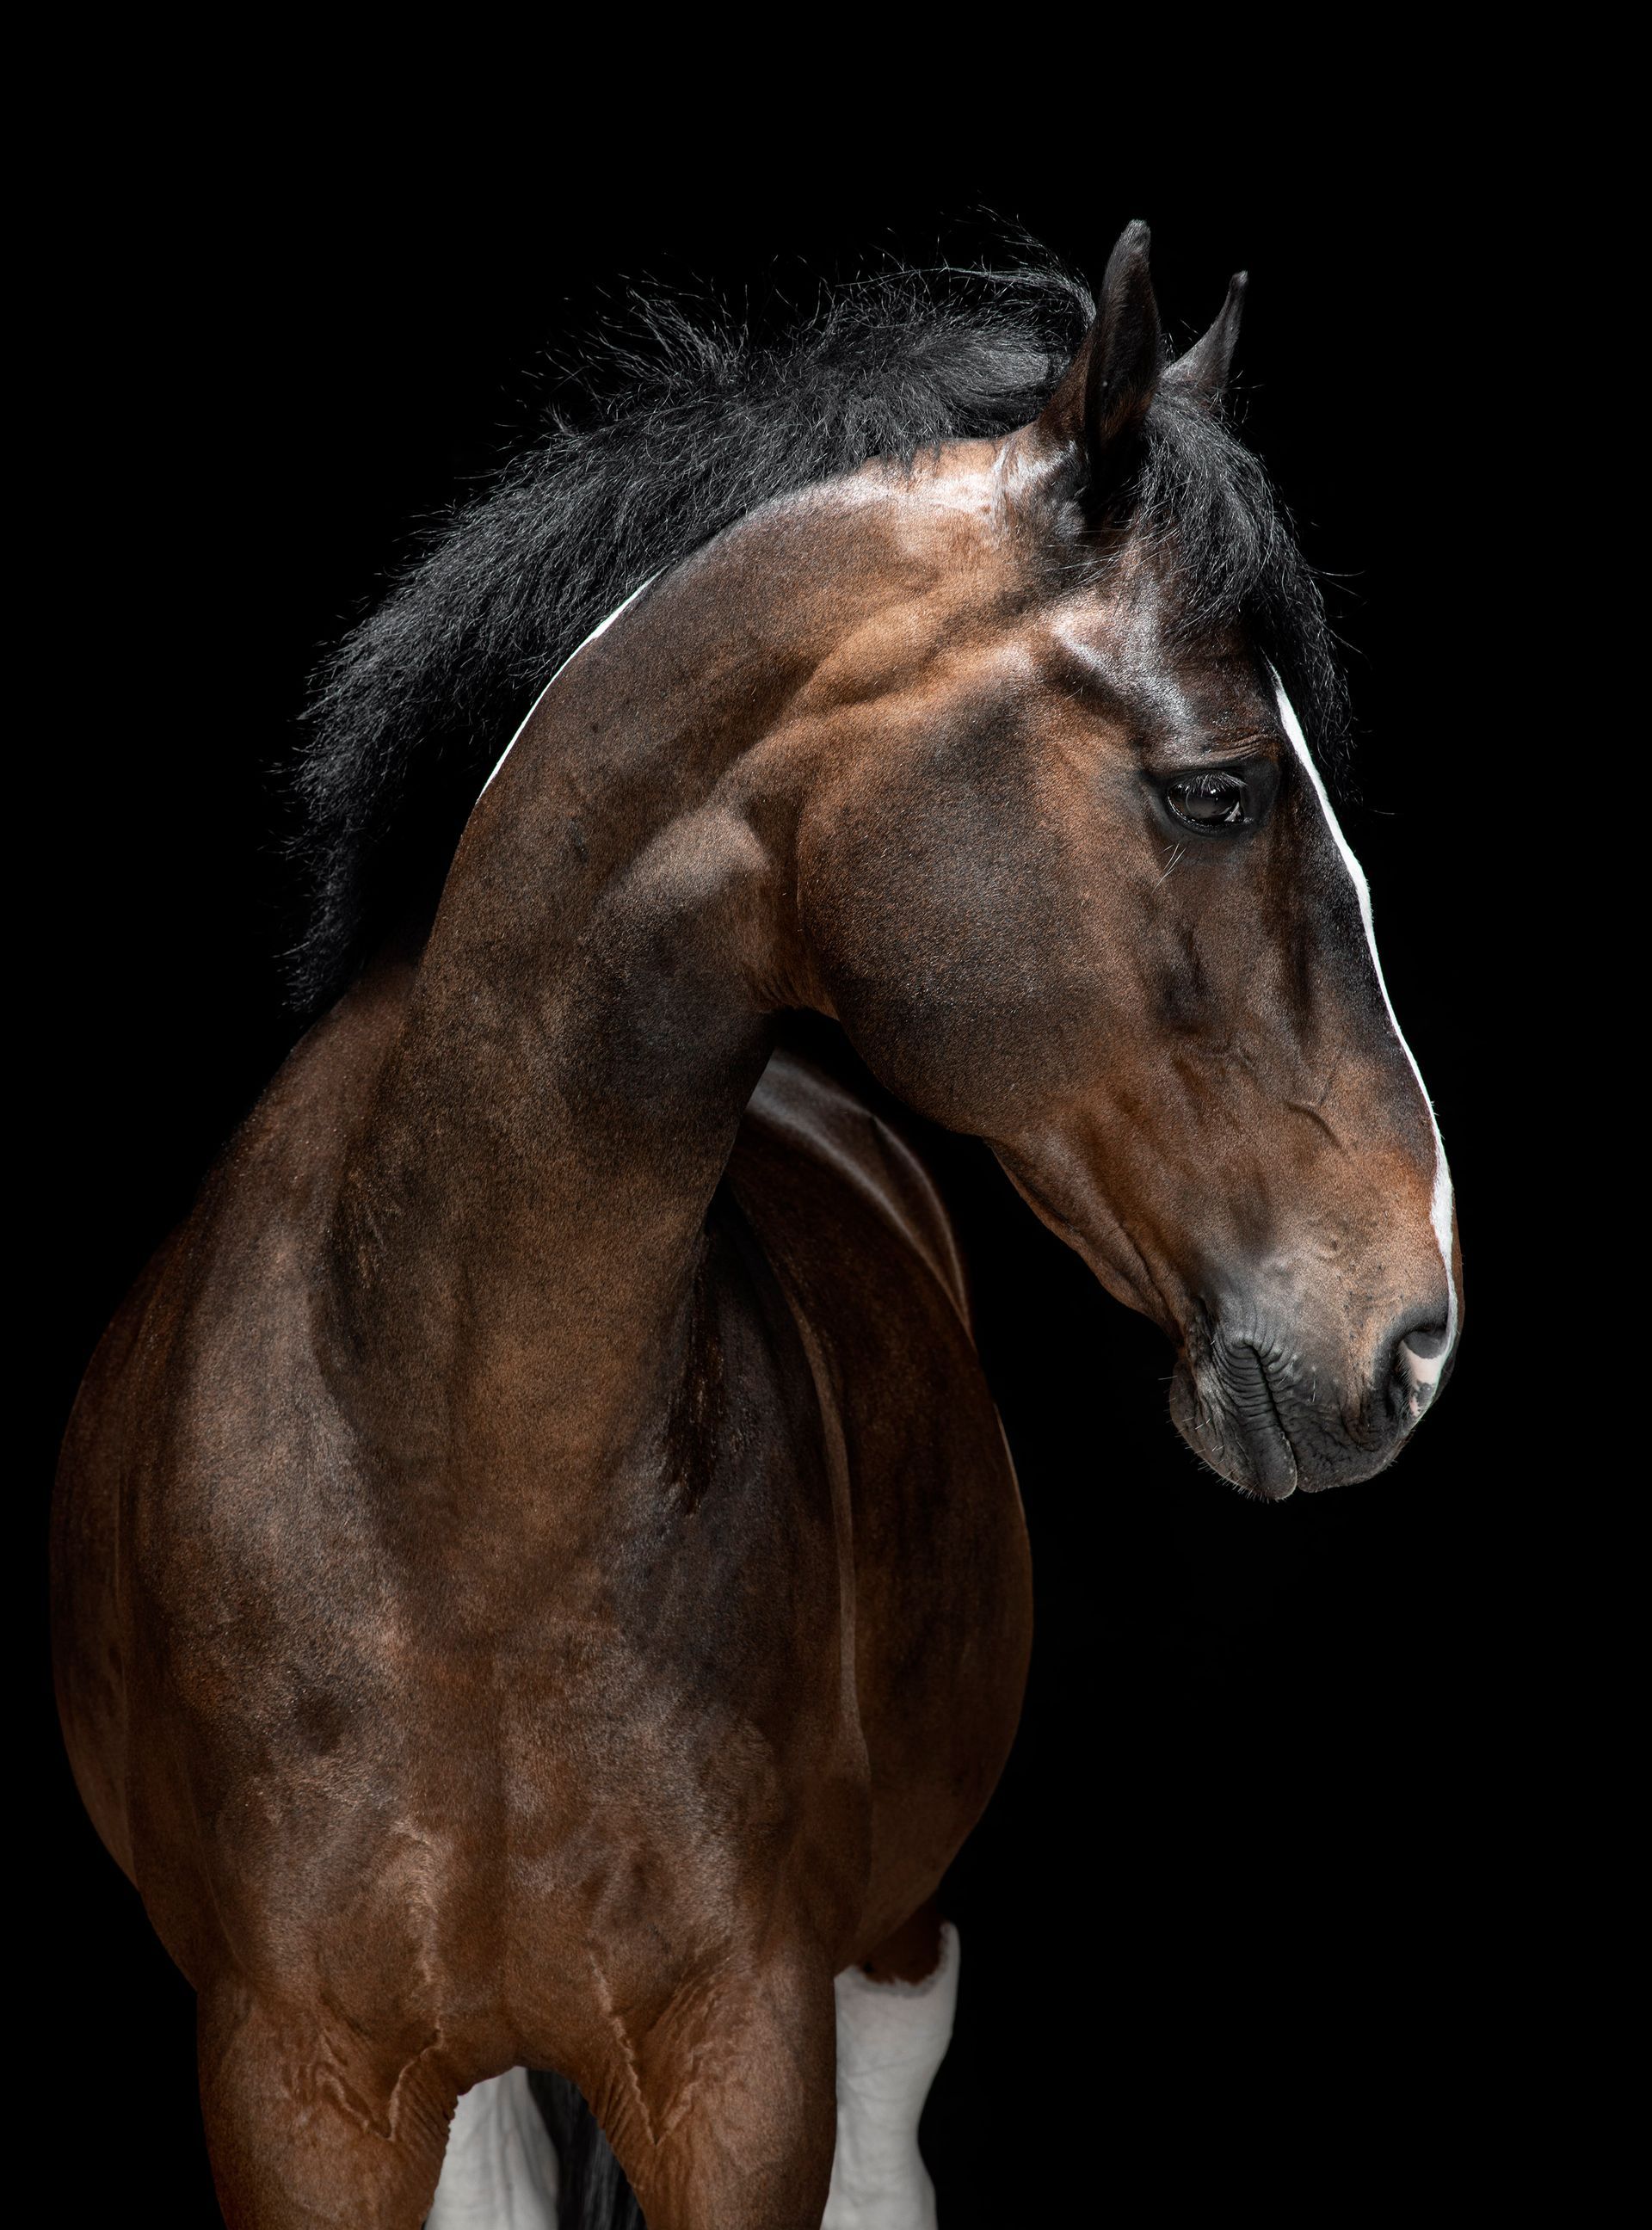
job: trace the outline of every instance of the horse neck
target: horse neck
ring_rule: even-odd
[[[768,1053],[778,1009],[816,1003],[793,912],[792,843],[809,753],[766,749],[855,615],[897,592],[865,564],[865,530],[849,542],[859,562],[836,564],[817,502],[737,532],[666,581],[575,660],[545,699],[481,799],[462,838],[375,1106],[348,1160],[328,1247],[340,1390],[402,1483],[423,1477],[448,1497],[455,1472],[540,1501],[547,1473],[583,1476],[616,1463],[662,1423],[684,1362],[707,1213]]]

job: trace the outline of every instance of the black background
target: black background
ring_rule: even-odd
[[[1499,1003],[1510,894],[1482,857],[1489,741],[1530,727],[1529,615],[1506,580],[1526,524],[1513,468],[1528,442],[1521,398],[1476,339],[1506,324],[1540,248],[1542,189],[1520,146],[1486,137],[1464,86],[1408,93],[1367,128],[1240,114],[1197,129],[1171,101],[1140,134],[1022,134],[971,115],[923,137],[901,123],[904,81],[842,118],[698,115],[672,139],[599,107],[527,151],[459,143],[436,104],[354,159],[339,114],[199,126],[185,106],[98,135],[87,193],[38,229],[50,524],[36,545],[60,695],[22,871],[40,877],[41,1092],[31,1182],[51,1208],[35,1274],[39,1366],[22,1387],[32,1577],[38,1579],[50,1461],[81,1368],[107,1315],[293,1038],[274,963],[286,916],[271,789],[316,652],[370,599],[410,528],[519,441],[547,390],[539,364],[637,275],[808,300],[818,274],[979,248],[984,206],[1023,222],[1095,277],[1126,218],[1150,220],[1161,310],[1180,339],[1209,321],[1236,267],[1254,278],[1241,355],[1243,423],[1291,503],[1345,642],[1362,744],[1343,822],[1371,877],[1391,992],[1435,1095],[1457,1181],[1466,1254],[1467,1335],[1449,1395],[1391,1474],[1347,1492],[1258,1507],[1197,1470],[1165,1418],[1169,1353],[1023,1212],[974,1149],[944,1157],[974,1266],[983,1345],[1020,1468],[1039,1576],[1039,1640],[1020,1747],[949,1888],[965,1957],[957,2039],[925,2125],[945,2227],[1074,2221],[1149,2189],[1152,2220],[1200,2205],[1447,2201],[1489,2156],[1517,2164],[1532,2137],[1486,2073],[1511,2056],[1542,1956],[1513,1918],[1543,1723],[1541,1636],[1509,1637],[1512,1576],[1543,1535],[1529,1448],[1516,1433],[1522,1258],[1511,1214],[1527,1147]],[[113,2222],[146,2192],[175,2224],[214,2220],[193,2096],[191,2001],[80,1812],[59,1754],[41,1647],[27,1688],[40,1910],[55,1963],[35,2011],[49,2060],[97,2086],[95,2116],[74,2080],[47,2094],[74,2159],[75,2220]]]

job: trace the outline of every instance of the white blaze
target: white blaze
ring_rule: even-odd
[[[1429,1117],[1436,1153],[1430,1221],[1443,1266],[1448,1292],[1448,1321],[1444,1343],[1438,1357],[1429,1360],[1417,1356],[1407,1345],[1404,1353],[1417,1413],[1431,1397],[1444,1364],[1455,1344],[1458,1319],[1458,1301],[1452,1265],[1452,1189],[1446,1155],[1434,1110],[1416,1061],[1401,1030],[1387,989],[1376,945],[1371,896],[1366,879],[1337,821],[1324,783],[1297,717],[1276,673],[1272,675],[1281,724],[1305,771],[1356,895],[1373,969],[1393,1034],[1410,1067]]]

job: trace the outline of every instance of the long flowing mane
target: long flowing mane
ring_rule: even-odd
[[[760,336],[713,307],[696,313],[668,296],[634,294],[624,334],[590,349],[539,441],[477,499],[456,509],[318,673],[294,780],[300,825],[292,848],[310,895],[307,924],[290,957],[294,1003],[311,1010],[342,989],[387,934],[429,913],[480,784],[550,673],[629,591],[767,500],[854,470],[874,457],[905,460],[945,441],[1002,435],[1036,416],[1094,313],[1085,284],[1041,255],[1003,271],[898,268],[825,292],[813,313]],[[1120,499],[1137,533],[1161,538],[1174,555],[1189,625],[1241,617],[1280,672],[1318,750],[1334,756],[1345,733],[1345,699],[1320,591],[1260,463],[1221,422],[1165,388],[1149,412],[1139,461]]]

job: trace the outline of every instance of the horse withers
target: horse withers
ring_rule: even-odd
[[[1365,885],[1334,821],[1314,753],[1335,749],[1340,699],[1318,595],[1256,467],[1220,417],[1243,282],[1202,341],[1166,363],[1140,226],[1129,229],[1075,347],[1072,284],[1023,272],[954,304],[913,280],[844,295],[814,330],[761,357],[695,335],[629,412],[562,428],[415,570],[331,668],[305,773],[317,903],[304,980],[335,996],[223,1156],[99,1348],[68,1434],[55,1518],[55,1635],[63,1724],[84,1801],[198,1996],[201,2098],[223,2212],[245,2230],[535,2225],[586,2213],[608,2152],[565,2128],[553,2148],[533,2098],[586,2101],[652,2230],[910,2229],[934,2217],[915,2126],[949,2027],[960,1951],[934,1900],[1009,1752],[1030,1645],[1029,1561],[1014,1477],[973,1347],[958,1249],[922,1161],[855,1092],[785,1048],[788,1013],[827,1016],[896,1099],[991,1146],[1034,1210],[1173,1343],[1175,1422],[1222,1477],[1269,1498],[1370,1477],[1393,1457],[1445,1379],[1458,1332],[1460,1272],[1444,1153],[1378,968]],[[482,795],[480,780],[545,674],[555,672]]]

